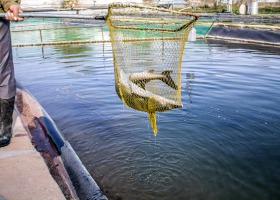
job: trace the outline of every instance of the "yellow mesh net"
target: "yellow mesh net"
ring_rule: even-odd
[[[110,4],[106,21],[109,28],[112,45],[114,63],[115,83],[116,91],[123,103],[132,108],[141,111],[147,112],[154,134],[157,135],[156,112],[164,112],[164,111],[182,107],[181,100],[181,69],[182,57],[186,40],[189,32],[198,18],[198,16],[193,14],[173,11],[161,8],[141,6],[132,4]]]

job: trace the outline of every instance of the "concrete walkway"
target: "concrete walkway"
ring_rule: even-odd
[[[28,134],[24,128],[19,117],[17,115],[14,111],[14,115],[13,136],[11,142],[8,146],[0,148],[0,200],[36,200],[40,199],[49,200],[61,200],[65,198],[59,187],[50,174],[48,168],[39,152],[36,151],[31,142]]]

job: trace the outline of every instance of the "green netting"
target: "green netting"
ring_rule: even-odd
[[[147,112],[155,135],[157,133],[156,118],[156,112],[161,112],[182,107],[181,100],[181,70],[182,56],[186,40],[189,32],[198,18],[198,16],[193,14],[181,12],[171,11],[163,8],[149,7],[130,4],[110,4],[106,21],[110,31],[110,36],[112,44],[114,63],[115,81],[116,91],[123,103],[132,108],[141,111]]]

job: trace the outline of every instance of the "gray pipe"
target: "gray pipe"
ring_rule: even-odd
[[[20,17],[35,18],[63,18],[80,19],[97,19],[98,16],[89,15],[75,14],[63,14],[45,13],[37,13],[28,12],[24,13],[20,13],[19,15]],[[0,13],[0,18],[4,18],[5,17],[5,13]]]

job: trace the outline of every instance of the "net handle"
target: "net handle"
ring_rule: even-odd
[[[65,14],[49,13],[45,13],[27,12],[22,12],[24,13],[19,13],[18,17],[29,18],[62,18],[79,19],[95,19],[98,17],[96,16],[91,15],[73,14]],[[6,13],[0,13],[0,18],[5,18]]]

